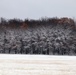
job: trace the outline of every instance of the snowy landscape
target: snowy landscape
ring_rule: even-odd
[[[26,19],[25,21],[18,19],[14,19],[6,20],[3,18],[1,18],[0,27],[0,54],[0,75],[75,75],[76,73],[76,56],[75,58],[76,52],[76,24],[74,20],[70,18],[52,18],[37,20],[30,20]]]
[[[0,75],[76,75],[76,9],[76,0],[0,0]]]

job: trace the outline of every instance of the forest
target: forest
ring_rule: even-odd
[[[23,20],[14,18],[15,19],[10,19],[0,18],[0,53],[3,54],[37,54],[54,55],[76,55],[76,21],[73,19],[65,17],[61,18],[53,17],[55,18],[44,18],[36,20],[31,19],[27,19]]]

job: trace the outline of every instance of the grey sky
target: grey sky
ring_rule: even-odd
[[[23,19],[27,18],[34,19],[39,19],[39,18],[47,16],[48,17],[57,17],[55,16],[60,17],[73,17],[71,18],[76,17],[76,0],[0,0],[0,17],[9,18],[7,19],[14,18],[19,18]]]

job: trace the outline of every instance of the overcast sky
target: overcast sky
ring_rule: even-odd
[[[76,0],[0,0],[0,17],[3,17],[8,19],[13,18],[18,18],[23,19],[27,18],[34,19],[38,19],[42,17],[73,17],[71,18],[75,17],[76,19]]]

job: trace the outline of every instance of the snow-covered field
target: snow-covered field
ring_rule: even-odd
[[[76,75],[76,57],[74,56],[54,56],[40,55],[5,55],[1,54],[0,57],[0,75]]]

